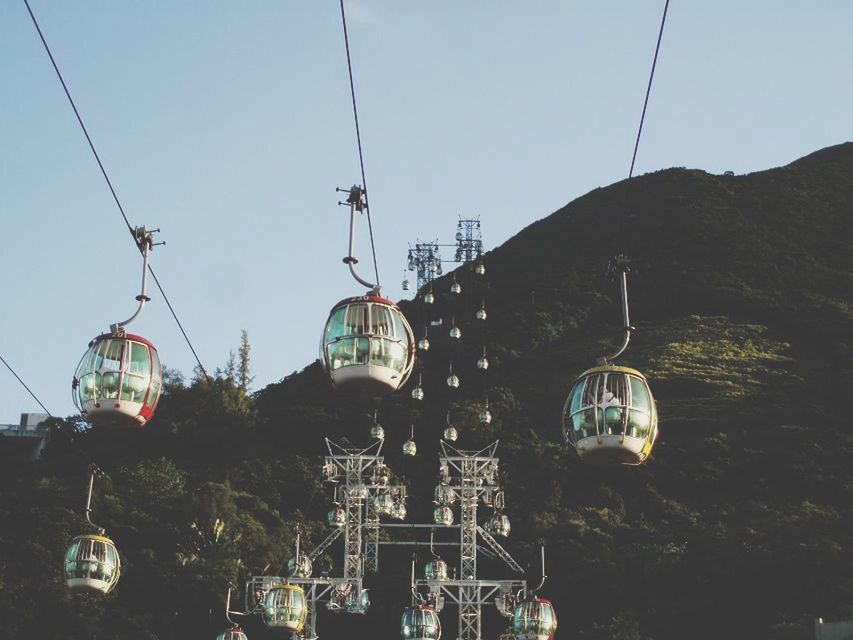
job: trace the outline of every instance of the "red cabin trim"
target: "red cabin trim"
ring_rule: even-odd
[[[156,352],[156,348],[153,343],[141,336],[133,334],[126,334],[122,336],[110,333],[105,333],[97,336],[89,342],[89,347],[90,347],[97,343],[107,339],[124,340],[132,341],[142,343],[152,349]]]
[[[344,299],[340,301],[332,307],[332,310],[329,315],[331,316],[334,311],[341,306],[349,304],[361,302],[368,303],[377,303],[397,308],[397,304],[388,299],[378,295],[369,295],[357,296]]]

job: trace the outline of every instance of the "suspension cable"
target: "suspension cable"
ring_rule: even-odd
[[[630,180],[633,175],[634,168],[645,117],[651,89],[660,47],[666,18],[669,4],[669,0],[666,0],[660,27],[652,65],[640,121],[631,162],[628,179]]]
[[[134,229],[129,220],[101,159],[95,147],[91,137],[85,125],[41,29],[28,1],[23,0],[38,34],[82,130],[120,213],[138,249],[141,250],[136,241]],[[151,265],[149,264],[148,269],[191,351],[207,382],[212,385],[212,380],[200,360],[184,328],[177,315]]]
[[[375,274],[376,286],[379,287],[380,283],[374,238],[370,213],[369,200],[369,192],[367,186],[363,153],[353,76],[350,50],[348,36],[346,17],[344,6],[344,0],[340,0],[340,6],[349,77],[356,134],[359,159],[362,179],[362,183],[364,190],[365,208],[367,215],[369,234]]]
[[[51,413],[39,399],[30,388],[22,379],[6,360],[0,354],[0,360],[9,370],[33,398],[50,417],[54,417]]]

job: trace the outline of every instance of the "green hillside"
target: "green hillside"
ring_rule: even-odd
[[[463,449],[473,449],[497,439],[513,533],[506,546],[537,580],[538,540],[547,544],[549,578],[542,592],[555,603],[560,622],[557,638],[610,639],[742,638],[811,639],[813,618],[848,617],[853,595],[853,420],[847,396],[853,386],[853,142],[818,151],[785,167],[742,176],[716,176],[698,170],[668,169],[593,191],[527,228],[486,256],[488,321],[484,331],[448,293],[450,274],[434,282],[438,300],[429,317],[459,316],[464,338],[458,347],[436,330],[424,364],[425,401],[416,407],[406,390],[381,405],[387,462],[410,487],[409,521],[430,522],[439,438],[450,400]],[[324,436],[367,445],[372,404],[333,395],[316,363],[248,397],[225,373],[210,385],[171,377],[156,418],[141,431],[84,430],[82,424],[59,420],[44,459],[33,466],[0,443],[2,489],[0,493],[0,639],[212,639],[221,628],[225,588],[252,574],[284,572],[299,521],[309,545],[325,537],[329,494],[319,479]],[[617,292],[603,276],[609,258],[621,252],[633,259],[628,283],[635,339],[621,362],[645,372],[658,402],[661,437],[644,467],[604,469],[581,463],[561,442],[560,411],[573,380],[619,339]],[[71,536],[88,530],[80,514],[91,460],[109,475],[97,485],[94,520],[106,528],[122,553],[123,577],[115,593],[102,600],[68,595],[61,578],[62,555]],[[400,610],[408,601],[408,551],[388,552],[381,575],[368,578],[374,603],[365,618],[321,615],[319,636],[397,638]],[[414,422],[420,455],[405,463],[399,449]],[[458,396],[450,399],[444,382],[450,356],[463,383]],[[494,421],[486,428],[475,417],[487,386]],[[485,379],[474,366],[483,339],[489,346],[490,369]],[[493,610],[486,612],[488,637],[497,637],[504,627]],[[419,303],[401,304],[416,327],[425,318]],[[442,616],[451,639],[456,611],[448,606]],[[464,266],[456,275],[468,294],[472,275]],[[249,620],[250,639],[273,637]],[[486,561],[482,572],[508,577]]]

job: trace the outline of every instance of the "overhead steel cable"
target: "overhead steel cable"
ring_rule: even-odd
[[[53,415],[45,406],[30,388],[23,380],[6,360],[0,354],[0,360],[9,370],[33,398],[50,417],[53,417]]]
[[[376,286],[379,287],[380,283],[373,231],[370,213],[369,198],[369,192],[367,186],[360,129],[353,76],[351,57],[348,36],[346,17],[344,6],[344,0],[340,0],[340,6],[349,78],[351,93],[359,159],[362,179],[362,185],[364,190],[365,208],[367,215],[369,234],[376,281]]]
[[[137,248],[142,251],[137,243],[134,228],[131,224],[109,176],[66,84],[39,24],[27,0],[23,0],[25,5],[67,98],[90,147],[112,196]],[[148,270],[154,280],[178,327],[208,383],[212,385],[212,380],[200,360],[195,349],[165,292],[151,265],[149,263]]]
[[[669,0],[666,0],[661,22],[651,69],[643,106],[641,117],[637,134],[630,167],[628,179],[630,180],[632,177],[641,136],[652,84],[661,43],[669,4]]]

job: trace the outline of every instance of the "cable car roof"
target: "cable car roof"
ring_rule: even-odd
[[[157,351],[155,345],[145,338],[139,335],[127,333],[123,335],[118,335],[111,333],[104,333],[97,336],[91,340],[88,346],[90,347],[97,343],[108,339],[125,340],[133,341],[141,343]]]
[[[579,377],[580,378],[586,377],[586,376],[599,373],[623,373],[637,376],[646,381],[646,376],[639,371],[629,367],[608,364],[606,365],[601,365],[593,367],[583,372]]]
[[[365,295],[346,298],[340,301],[332,307],[332,312],[342,305],[357,303],[361,302],[366,303],[377,303],[395,307],[398,305],[392,301],[377,294],[369,293]]]
[[[112,540],[106,536],[94,534],[82,534],[75,537],[72,541],[80,540],[85,539],[89,540],[98,541],[110,544],[114,544]]]
[[[535,602],[548,605],[553,607],[553,604],[548,600],[535,595],[529,595],[521,600],[521,603],[530,602]]]

